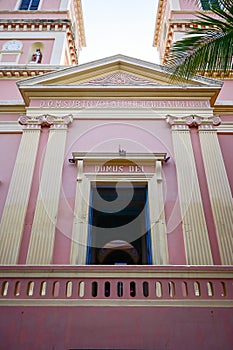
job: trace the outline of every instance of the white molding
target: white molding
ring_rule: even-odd
[[[181,10],[180,3],[180,1],[178,0],[170,0],[171,2],[170,7],[172,11],[175,10],[173,11],[179,10],[177,11]]]
[[[21,125],[17,122],[0,122],[0,133],[22,133],[23,131],[22,125]]]
[[[220,100],[216,99],[218,100],[215,102],[215,107],[218,106],[224,106],[229,105],[233,106],[233,100]]]
[[[69,114],[72,114],[74,120],[89,119],[109,119],[107,120],[116,119],[137,119],[144,120],[148,119],[165,120],[167,115],[179,115],[179,117],[185,116],[188,114],[194,114],[203,117],[208,117],[214,113],[212,108],[182,108],[147,108],[139,108],[135,109],[131,108],[127,109],[127,108],[116,109],[106,108],[102,109],[88,108],[78,109],[80,108],[49,108],[31,107],[27,107],[27,113],[36,116],[40,116],[43,110],[43,114],[55,114],[58,116],[66,114],[69,109]]]
[[[59,11],[67,11],[69,7],[70,1],[71,0],[60,0],[60,4]]]
[[[224,122],[226,123],[223,123],[217,127],[217,133],[233,133],[233,123],[231,122],[227,123],[229,122]]]

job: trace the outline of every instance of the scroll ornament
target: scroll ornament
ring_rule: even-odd
[[[73,119],[72,115],[68,115],[61,117],[54,116],[50,115],[43,115],[35,117],[28,116],[24,115],[21,115],[18,120],[19,123],[24,126],[30,126],[34,127],[39,126],[53,126],[53,127],[57,126],[57,127],[61,126],[66,126],[72,122],[74,120]]]

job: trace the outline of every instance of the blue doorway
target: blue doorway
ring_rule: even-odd
[[[151,250],[150,224],[148,198],[148,190],[146,184],[132,184],[132,186],[112,184],[94,184],[91,189],[89,215],[89,226],[87,256],[87,264],[118,265],[144,265],[152,263]]]

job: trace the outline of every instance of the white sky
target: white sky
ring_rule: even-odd
[[[86,42],[86,47],[83,48],[80,54],[79,63],[80,64],[117,54],[122,54],[159,64],[158,59],[157,48],[152,46],[153,42],[157,8],[158,0],[82,0],[82,4]]]

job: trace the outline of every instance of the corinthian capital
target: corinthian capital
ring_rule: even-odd
[[[21,125],[26,126],[30,128],[41,126],[54,126],[61,127],[59,128],[65,127],[73,121],[73,119],[72,115],[68,115],[60,117],[61,116],[44,115],[33,117],[25,115],[21,115],[18,120],[18,121]]]
[[[218,126],[221,122],[221,120],[219,116],[215,116],[215,115],[209,117],[203,116],[194,115],[182,116],[177,116],[167,115],[166,120],[168,124],[172,126],[176,126],[180,125],[191,127],[198,127],[204,125]]]

